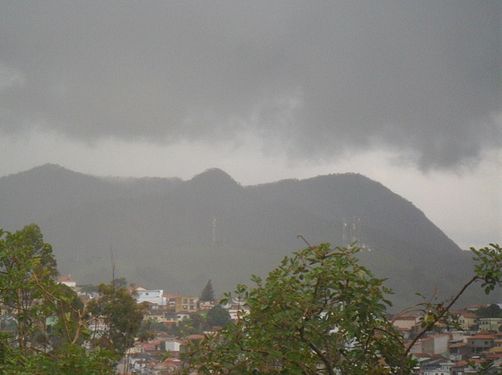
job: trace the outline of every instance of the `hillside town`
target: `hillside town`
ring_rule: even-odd
[[[162,289],[148,289],[132,284],[128,288],[130,294],[134,296],[137,302],[145,307],[142,327],[133,347],[129,348],[117,367],[117,374],[123,374],[161,375],[174,373],[182,368],[183,364],[180,354],[189,342],[202,339],[206,335],[214,333],[230,322],[235,321],[248,312],[247,305],[235,298],[225,305],[219,305],[216,300],[210,279],[199,297],[172,293],[166,291]],[[77,292],[82,301],[90,301],[98,297],[98,292],[91,290],[87,287],[80,287],[70,274],[58,277],[58,282],[67,286]],[[92,325],[91,330],[106,331],[105,323]]]
[[[138,304],[143,304],[146,308],[143,320],[144,326],[148,328],[148,335],[142,339],[136,339],[134,346],[128,349],[117,369],[118,374],[162,375],[175,373],[183,367],[181,354],[189,342],[202,339],[206,335],[213,334],[223,327],[216,324],[204,324],[200,321],[208,317],[209,312],[220,308],[224,312],[224,318],[216,323],[227,324],[231,321],[235,321],[248,312],[247,307],[243,302],[235,299],[223,306],[217,304],[210,280],[199,297],[170,293],[162,289],[149,289],[133,285],[129,287],[130,293],[134,295]],[[451,311],[454,322],[453,326],[440,325],[429,332],[415,342],[410,351],[416,361],[415,374],[424,375],[455,375],[478,374],[485,365],[487,374],[496,374],[502,372],[502,306],[494,305],[473,305]],[[410,311],[390,316],[394,326],[401,333],[405,344],[410,343],[423,328],[424,313],[419,311]],[[60,282],[76,290],[83,300],[97,297],[93,292],[82,292],[70,275],[58,278]]]

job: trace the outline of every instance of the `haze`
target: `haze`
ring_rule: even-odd
[[[207,168],[220,167],[244,184],[346,171],[359,172],[379,181],[416,204],[461,247],[502,241],[502,122],[500,77],[501,65],[501,2],[495,1],[334,1],[328,2],[264,1],[193,1],[173,2],[105,1],[65,2],[0,1],[0,176],[50,162],[90,174],[133,176],[179,176],[187,179]]]

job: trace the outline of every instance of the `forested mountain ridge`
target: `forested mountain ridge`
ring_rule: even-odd
[[[211,169],[185,181],[175,178],[101,178],[74,172],[55,165],[45,165],[25,172],[0,178],[0,227],[13,231],[32,221],[40,225],[48,241],[53,244],[61,272],[72,274],[81,283],[107,280],[111,274],[110,255],[112,251],[119,274],[148,287],[162,288],[171,291],[198,294],[208,279],[212,279],[218,292],[231,289],[238,282],[247,282],[251,273],[264,274],[275,266],[282,257],[305,245],[296,236],[301,233],[312,243],[346,244],[355,240],[364,247],[361,258],[378,276],[388,278],[388,284],[397,292],[393,298],[401,306],[416,301],[415,292],[434,293],[449,296],[471,271],[470,256],[464,252],[410,202],[402,198],[379,183],[357,174],[334,174],[302,180],[288,180],[252,186],[242,186],[221,170]],[[477,301],[476,290],[467,298]]]

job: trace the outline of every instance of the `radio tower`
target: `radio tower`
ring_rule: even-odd
[[[216,217],[213,217],[212,220],[212,245],[215,246],[216,244]]]
[[[346,235],[347,227],[347,223],[344,218],[343,222],[342,235],[342,241],[343,245],[345,245],[347,241]]]

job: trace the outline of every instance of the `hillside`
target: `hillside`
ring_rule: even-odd
[[[395,291],[394,300],[399,307],[416,301],[415,291],[428,294],[451,295],[455,287],[462,283],[470,271],[470,257],[464,252],[412,204],[378,183],[358,174],[336,174],[301,180],[288,180],[253,186],[242,186],[220,169],[209,170],[189,180],[153,178],[132,179],[95,177],[73,172],[55,165],[45,165],[25,172],[0,178],[0,226],[11,231],[31,222],[38,223],[54,247],[60,270],[64,273],[71,273],[81,283],[104,281],[111,277],[110,254],[112,250],[120,274],[135,282],[172,291],[198,294],[208,279],[212,279],[217,291],[229,290],[238,282],[246,282],[252,273],[263,274],[272,269],[283,256],[305,245],[296,237],[300,232],[312,243],[327,242],[342,244],[356,240],[366,247],[360,258],[379,276],[388,278],[388,283]],[[470,300],[477,300],[476,293],[471,293]]]

